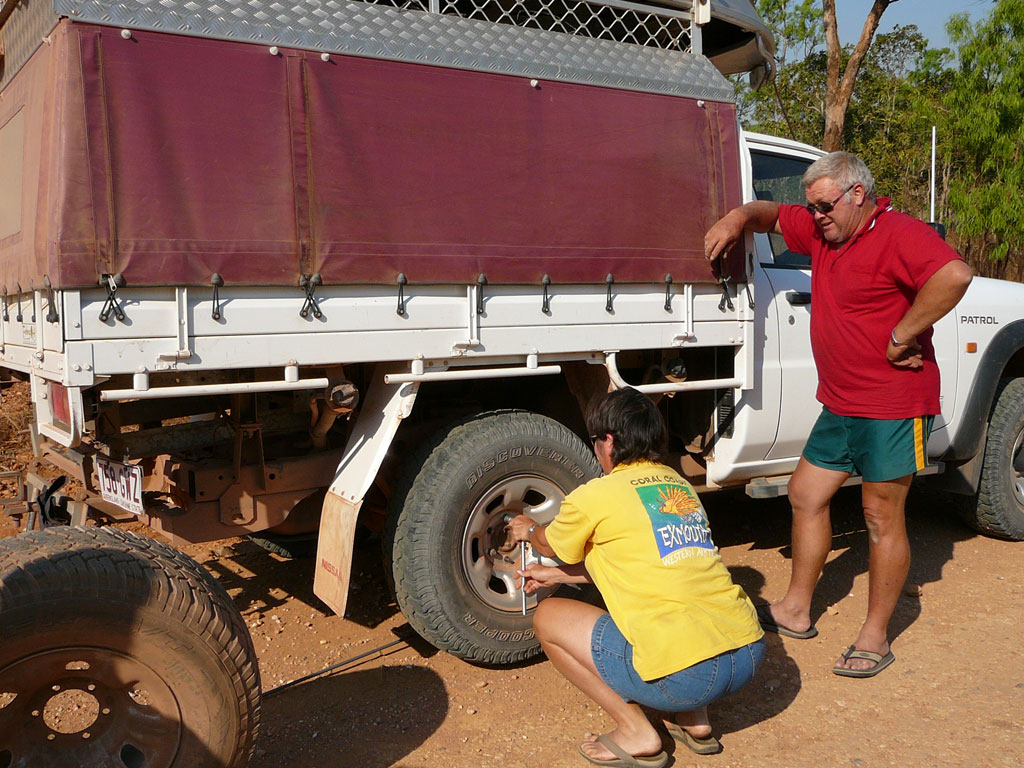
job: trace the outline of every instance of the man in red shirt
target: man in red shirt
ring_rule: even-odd
[[[854,643],[842,654],[832,671],[850,677],[872,677],[894,661],[886,631],[909,569],[910,553],[904,518],[904,504],[913,475],[927,464],[926,441],[933,415],[939,413],[939,374],[931,341],[932,325],[955,306],[971,282],[971,269],[928,225],[892,209],[888,198],[875,198],[874,179],[865,164],[851,153],[834,152],[813,163],[804,175],[806,207],[758,200],[736,208],[714,224],[705,236],[705,255],[713,261],[743,237],[743,230],[780,233],[792,251],[811,256],[812,263],[811,343],[819,379],[817,397],[824,406],[788,486],[793,510],[792,542],[793,558],[790,586],[781,602],[758,608],[763,628],[803,640],[818,634],[810,619],[811,598],[831,545],[830,499],[852,473],[863,476],[862,502],[869,539],[869,588],[867,617]]]

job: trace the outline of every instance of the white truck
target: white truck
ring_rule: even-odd
[[[63,765],[61,755],[128,766],[245,765],[259,725],[259,674],[246,626],[219,585],[171,546],[86,521],[140,519],[175,544],[254,534],[283,548],[305,535],[317,537],[315,592],[335,613],[344,614],[356,524],[381,532],[386,570],[407,621],[430,643],[475,663],[510,663],[538,653],[529,608],[524,616],[502,522],[517,512],[548,522],[569,490],[599,473],[580,415],[592,394],[629,385],[657,398],[671,432],[671,459],[701,492],[742,486],[753,497],[782,495],[818,410],[808,328],[811,304],[809,265],[774,236],[750,235],[716,273],[703,257],[703,232],[729,208],[756,197],[804,203],[801,175],[819,149],[740,130],[728,73],[770,76],[773,40],[747,0],[585,0],[297,0],[293,3],[69,0],[23,3],[1,4],[0,141],[0,368],[32,383],[35,455],[78,483],[74,492],[32,470],[6,475],[18,488],[4,506],[28,531],[0,545],[0,754],[0,766]],[[961,496],[970,522],[992,535],[1024,539],[1024,286],[977,278],[959,307],[937,325],[934,342],[942,375],[942,409],[929,445],[937,481]],[[103,713],[74,735],[54,730],[37,716],[57,690],[92,696]]]

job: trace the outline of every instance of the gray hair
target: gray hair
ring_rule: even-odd
[[[828,178],[835,182],[840,188],[844,189],[858,183],[862,185],[868,198],[875,199],[875,181],[870,171],[860,158],[848,152],[838,151],[826,155],[820,158],[808,167],[802,178],[804,185],[808,186],[823,178]]]

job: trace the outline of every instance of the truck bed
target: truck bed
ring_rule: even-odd
[[[216,272],[227,286],[296,285],[302,275],[320,274],[323,283],[395,285],[401,273],[409,283],[476,283],[482,274],[489,284],[590,283],[661,283],[669,273],[678,284],[716,281],[703,257],[702,234],[715,219],[740,201],[735,106],[730,102],[393,60],[268,46],[90,24],[64,18],[6,86],[0,108],[0,154],[16,159],[2,171],[8,206],[0,237],[1,281],[11,295],[48,281],[54,288],[95,286],[102,276],[120,274],[128,286],[209,286]],[[732,265],[735,279],[744,279],[741,258]]]

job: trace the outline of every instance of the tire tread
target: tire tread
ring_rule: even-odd
[[[539,650],[538,644],[517,648],[486,647],[463,635],[447,614],[438,590],[437,578],[421,566],[436,557],[432,533],[437,501],[446,483],[445,469],[456,465],[460,458],[492,445],[522,438],[555,441],[574,451],[574,457],[585,460],[580,463],[594,477],[600,472],[596,460],[579,438],[556,421],[532,412],[509,409],[488,412],[461,419],[436,433],[409,459],[393,494],[384,540],[386,572],[392,574],[395,596],[404,615],[416,631],[433,645],[467,661],[495,665],[513,664],[534,656]]]
[[[964,512],[968,522],[980,532],[996,537],[1013,540],[1024,540],[1024,514],[1013,496],[1013,492],[1005,487],[1005,477],[1004,454],[1010,450],[1024,419],[1024,377],[1002,379],[996,393],[985,443],[983,465],[977,496]]]
[[[246,765],[254,748],[260,720],[260,690],[258,666],[248,629],[224,588],[195,560],[165,543],[113,527],[58,527],[26,532],[0,542],[0,614],[51,599],[106,600],[156,611],[174,618],[212,650],[236,695],[240,724],[233,768]]]

